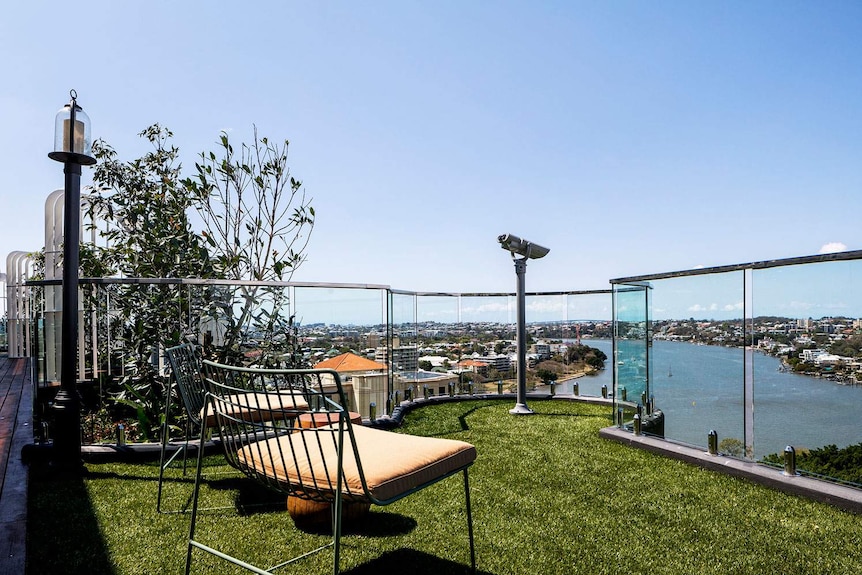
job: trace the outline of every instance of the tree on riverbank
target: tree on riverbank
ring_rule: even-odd
[[[604,369],[604,363],[607,359],[607,355],[599,349],[582,344],[578,344],[567,347],[564,357],[564,361],[571,364],[582,363],[596,369]]]
[[[796,457],[797,468],[808,472],[858,484],[862,484],[862,443],[840,448],[833,444],[810,450],[799,450]],[[785,455],[776,453],[764,457],[764,461],[777,465],[783,465]]]

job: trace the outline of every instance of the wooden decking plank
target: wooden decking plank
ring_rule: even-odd
[[[28,482],[28,470],[21,460],[22,447],[33,441],[31,408],[32,400],[32,390],[26,359],[0,358],[0,411],[2,435],[0,439],[0,575],[24,573],[26,561],[26,533]]]
[[[25,573],[26,557],[26,521],[17,522],[0,523],[0,575],[21,575]]]

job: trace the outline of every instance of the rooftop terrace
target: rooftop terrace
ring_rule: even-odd
[[[759,464],[754,450],[768,441],[800,445],[800,431],[819,430],[820,445],[860,441],[856,417],[812,409],[813,394],[777,390],[753,368],[764,363],[751,352],[753,342],[800,336],[829,343],[862,333],[862,314],[856,307],[862,251],[616,280],[612,291],[528,293],[527,306],[543,312],[528,318],[534,337],[570,341],[592,330],[614,338],[608,369],[614,373],[607,400],[549,401],[547,389],[529,396],[539,417],[513,418],[506,414],[513,396],[497,394],[494,380],[475,390],[488,397],[448,397],[443,387],[428,401],[414,381],[396,374],[418,372],[415,350],[441,338],[442,326],[474,345],[490,332],[498,339],[512,339],[512,294],[452,294],[408,292],[383,286],[268,283],[263,288],[289,301],[286,317],[322,310],[340,320],[314,323],[305,335],[360,348],[383,346],[386,368],[372,390],[357,394],[355,407],[368,420],[372,403],[383,417],[407,413],[403,432],[468,438],[480,447],[475,486],[480,570],[486,573],[559,572],[658,572],[856,572],[860,567],[858,518],[843,511],[862,509],[862,490],[797,476]],[[59,311],[54,303],[57,281],[15,284],[16,308],[10,307],[10,352],[32,344],[25,356],[2,361],[0,436],[5,476],[0,494],[0,528],[10,548],[0,558],[0,572],[20,573],[25,557],[63,564],[39,563],[28,572],[74,571],[77,558],[68,556],[69,549],[93,549],[101,559],[95,573],[173,572],[169,550],[183,545],[182,517],[153,516],[149,504],[156,465],[147,462],[87,463],[88,475],[67,485],[30,476],[19,458],[24,445],[45,440],[47,424],[32,397],[47,396],[56,385]],[[124,363],[112,341],[120,327],[115,307],[127,291],[157,291],[170,303],[178,331],[202,332],[209,327],[198,305],[211,300],[234,302],[250,283],[170,279],[100,278],[81,282],[89,286],[79,378],[93,394],[111,377],[121,377]],[[383,572],[407,561],[432,565],[432,572],[460,572],[461,540],[446,541],[447,518],[421,499],[375,515],[370,532],[358,531],[351,573]],[[729,372],[697,383],[685,372],[704,368],[689,354],[673,365],[674,378],[660,365],[662,346],[673,345],[698,323],[706,324]],[[260,515],[243,512],[244,488],[231,483],[212,485],[214,497],[227,497],[238,509],[227,521],[233,531],[258,533]],[[851,414],[859,414],[859,387],[798,375],[839,404]],[[663,438],[632,434],[634,415],[656,407],[671,415]],[[80,502],[81,533],[66,533],[50,495],[54,490]],[[804,294],[827,321],[804,319],[757,322],[755,318],[794,307]],[[724,438],[738,439],[743,450],[734,457],[706,454],[706,430],[713,428]],[[710,321],[655,322],[670,305],[685,306],[694,313],[709,314]],[[384,537],[390,524],[410,527],[394,538]],[[357,330],[359,317],[374,318],[368,330]],[[847,364],[848,380],[857,381],[855,362]],[[27,486],[37,487],[27,514]],[[84,535],[86,540],[57,541],[59,536]],[[31,550],[26,555],[24,530],[30,528]],[[266,519],[283,523],[275,511]],[[691,338],[687,351],[700,349]],[[738,302],[723,307],[709,301]],[[413,401],[400,408],[409,391]],[[692,429],[678,427],[685,418]]]
[[[437,397],[406,413],[400,432],[463,439],[476,445],[480,455],[471,474],[479,572],[484,574],[557,573],[857,573],[862,566],[861,538],[857,516],[830,505],[787,494],[723,472],[711,471],[629,445],[650,440],[625,434],[623,442],[604,439],[615,431],[610,405],[599,397],[578,401],[535,394],[530,397],[536,416],[511,418],[507,412],[512,400]],[[5,478],[0,496],[1,527],[7,545],[0,559],[0,573],[22,573],[26,556],[28,573],[181,573],[188,514],[157,514],[154,503],[159,464],[152,460],[88,457],[85,476],[59,479],[38,465],[30,476],[20,460],[20,447],[32,439],[27,415],[30,411],[25,360],[0,361],[5,401],[2,414]],[[402,572],[406,565],[415,574],[464,573],[468,553],[457,517],[463,496],[457,482],[445,482],[373,514],[350,530],[345,542],[343,568],[351,574]],[[207,531],[215,542],[236,541],[235,552],[274,559],[324,536],[294,528],[281,501],[273,501],[234,474],[208,481],[204,495],[210,503],[227,504],[228,510],[206,512]],[[171,483],[172,495],[190,487],[192,477],[176,474]],[[326,572],[326,559],[311,559],[304,572]],[[223,468],[219,455],[208,459],[209,472]],[[774,487],[780,487],[780,473],[764,468]],[[711,458],[715,468],[735,465],[725,458]],[[685,448],[670,446],[685,460]],[[264,502],[264,512],[247,505]],[[9,416],[16,422],[9,436]]]

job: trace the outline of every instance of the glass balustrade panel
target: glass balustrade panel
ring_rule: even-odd
[[[651,361],[650,393],[655,399],[655,405],[664,415],[664,433],[666,438],[707,448],[711,429],[716,432],[721,451],[737,456],[744,456],[745,339],[744,324],[744,274],[741,270],[731,272],[662,279],[652,282]]]
[[[798,470],[847,478],[846,471],[840,463],[822,464],[838,450],[862,442],[858,417],[862,410],[862,275],[862,260],[813,263],[756,270],[753,277],[754,312],[753,333],[755,458],[783,464],[785,447],[792,446],[797,454]]]

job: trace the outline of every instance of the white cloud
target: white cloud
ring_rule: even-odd
[[[461,310],[462,315],[490,314],[504,312],[514,309],[514,303],[511,304],[495,302],[483,304],[477,306],[464,306]]]
[[[728,304],[723,307],[724,311],[731,311],[742,310],[744,306],[744,303],[740,301],[734,304]]]
[[[738,304],[740,307],[738,308],[734,305],[729,304],[722,307],[716,303],[712,303],[707,306],[696,304],[688,308],[688,312],[696,312],[717,311],[721,309],[728,311],[741,308],[742,303]]]
[[[511,310],[515,308],[514,302],[510,304],[496,303],[483,304],[474,309],[476,313],[493,313],[502,312]]]
[[[847,247],[844,243],[838,242],[832,242],[825,244],[820,248],[819,253],[824,254],[834,253],[846,251]]]
[[[563,309],[563,301],[558,298],[536,298],[527,301],[526,310],[533,312],[561,312]]]

